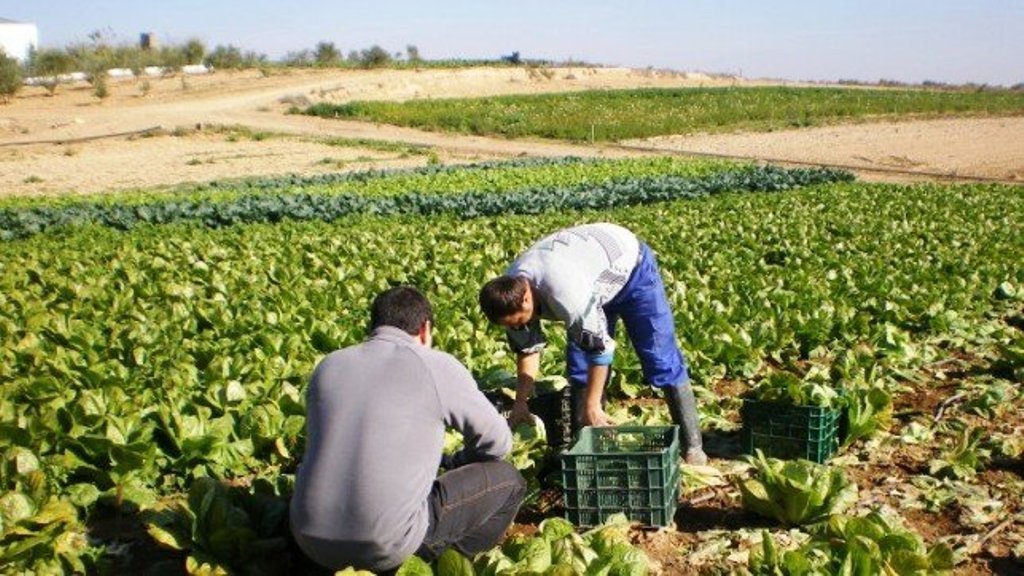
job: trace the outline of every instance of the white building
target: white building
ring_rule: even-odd
[[[0,48],[8,57],[12,57],[23,63],[27,60],[31,50],[38,46],[38,30],[35,24],[19,22],[0,17]]]

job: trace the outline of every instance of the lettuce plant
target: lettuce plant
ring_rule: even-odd
[[[793,460],[785,461],[767,457],[758,449],[756,456],[750,459],[755,468],[755,477],[738,483],[744,508],[757,514],[777,520],[788,526],[796,526],[814,523],[845,510],[857,501],[858,487],[846,478],[842,470],[804,460]]]
[[[764,402],[776,402],[791,405],[805,406],[834,407],[839,401],[839,394],[829,383],[818,377],[819,373],[813,372],[803,379],[796,375],[789,372],[779,371],[773,371],[757,383],[751,392],[751,397]]]
[[[631,544],[628,536],[630,524],[624,515],[614,515],[604,524],[582,534],[577,533],[574,526],[563,518],[549,518],[539,524],[537,533],[531,536],[516,536],[508,540],[502,547],[477,556],[473,564],[474,572],[451,572],[455,574],[479,575],[483,576],[541,574],[556,576],[586,575],[591,576],[645,576],[649,569],[649,560],[643,552]],[[450,574],[442,571],[439,561],[437,574]]]
[[[927,549],[919,535],[901,526],[897,519],[887,517],[878,512],[872,512],[864,516],[854,517],[840,515],[831,518],[821,533],[812,540],[812,545],[828,552],[830,559],[829,567],[833,569],[832,573],[904,575],[937,574],[949,571],[953,566],[953,552],[946,544],[939,544]]]
[[[843,445],[849,445],[861,438],[868,438],[874,435],[879,431],[888,429],[892,422],[893,410],[892,395],[881,386],[855,388],[846,390],[844,397],[848,424],[846,437],[843,441]]]
[[[251,494],[241,488],[230,488],[219,481],[208,477],[197,478],[190,487],[187,500],[172,502],[146,512],[147,532],[164,547],[188,552],[186,567],[190,573],[221,574],[240,572],[255,574],[280,572],[283,567],[276,565],[285,557],[281,554],[287,546],[287,503],[281,498],[262,493]]]
[[[51,493],[46,477],[36,456],[24,448],[11,448],[6,451],[0,470],[0,572],[7,574],[35,574],[86,573],[103,549],[91,547],[86,538],[86,526],[80,521],[77,509],[69,500]]]
[[[771,535],[764,531],[761,549],[752,550],[748,563],[749,571],[755,575],[787,575],[791,576],[845,574],[879,574],[889,576],[913,576],[949,573],[954,563],[952,550],[944,543],[926,547],[919,535],[901,526],[897,519],[889,518],[877,511],[858,517],[835,515],[811,534],[811,539],[798,548],[780,553],[775,545]]]
[[[984,446],[982,442],[986,435],[985,429],[979,428],[964,429],[952,447],[942,451],[940,455],[929,462],[929,473],[938,478],[970,479],[975,476],[979,468],[989,460],[991,455],[991,450]]]

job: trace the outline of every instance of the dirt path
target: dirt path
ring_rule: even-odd
[[[40,88],[26,88],[9,104],[0,106],[0,189],[4,195],[107,192],[258,175],[329,172],[370,167],[418,166],[434,158],[447,163],[522,156],[612,156],[673,153],[717,154],[802,163],[824,163],[858,168],[865,179],[900,181],[915,177],[875,169],[922,172],[925,179],[947,174],[1014,181],[1024,180],[1024,118],[961,119],[854,125],[759,134],[667,137],[628,142],[623,146],[596,146],[451,135],[359,122],[326,120],[286,113],[290,107],[326,100],[435,98],[611,88],[703,86],[754,84],[740,79],[620,68],[564,68],[560,69],[482,68],[461,70],[305,71],[278,72],[265,76],[255,71],[132,81],[110,81],[111,96],[100,103],[88,85],[61,86],[53,97]],[[358,139],[403,143],[432,149],[432,153],[410,153],[406,148],[359,145]]]
[[[1024,117],[945,119],[923,121],[879,122],[763,133],[660,137],[622,143],[640,149],[756,158],[773,161],[841,166],[856,171],[863,180],[900,181],[926,179],[967,178],[988,179],[1024,183]]]

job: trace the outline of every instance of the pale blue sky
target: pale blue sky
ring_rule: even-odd
[[[196,36],[208,45],[231,44],[276,58],[327,41],[333,42],[345,53],[377,44],[394,53],[414,44],[424,58],[494,58],[517,51],[525,58],[574,59],[603,64],[742,74],[750,78],[768,77],[795,80],[883,79],[1010,85],[1024,82],[1024,0],[673,0],[589,1],[527,0],[496,2],[484,0],[380,0],[375,2],[251,0],[239,1],[183,0],[0,0],[0,17],[37,24],[42,47],[58,47],[87,40],[91,31],[103,30],[117,43],[135,42],[140,32],[154,32],[162,43],[179,43]]]

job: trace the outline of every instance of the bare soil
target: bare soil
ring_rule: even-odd
[[[996,118],[953,118],[929,120],[879,121],[824,127],[789,130],[778,132],[680,136],[667,136],[623,143],[633,147],[666,152],[688,152],[698,154],[747,157],[783,163],[818,164],[843,167],[855,171],[863,180],[899,182],[924,179],[945,180],[957,179],[998,180],[1010,182],[1024,182],[1024,117],[1000,117]]]
[[[874,507],[893,512],[929,546],[943,541],[965,552],[952,573],[960,575],[1024,574],[1024,560],[1015,556],[1013,550],[1024,538],[1024,524],[1019,515],[1023,504],[1016,497],[1024,479],[1024,462],[996,462],[981,472],[974,483],[1006,506],[981,526],[971,520],[976,502],[953,501],[934,511],[911,506],[918,498],[911,480],[916,476],[929,476],[928,464],[944,447],[941,442],[918,444],[897,444],[883,447],[861,443],[841,450],[834,460],[858,487],[860,512]],[[778,544],[784,547],[787,536],[778,523],[744,510],[732,476],[728,485],[703,487],[683,496],[669,528],[632,530],[633,543],[643,549],[652,561],[655,575],[732,573],[747,562],[751,549],[750,533],[764,529],[773,534]],[[1020,425],[1023,407],[1017,401],[1002,418],[990,420],[959,410],[955,404],[940,412],[941,404],[962,381],[957,377],[951,382],[926,381],[907,383],[908,390],[895,398],[896,421],[891,431],[918,417],[954,419],[991,431]],[[705,432],[705,445],[714,467],[727,472],[741,456],[737,451],[712,448],[739,445],[739,441],[709,443],[710,436],[738,436],[740,432]],[[531,533],[533,525],[525,523],[565,513],[557,490],[543,499],[544,514],[521,514],[511,533]],[[733,382],[714,387],[719,398],[726,389],[742,392]]]
[[[320,101],[462,97],[611,88],[753,85],[744,79],[648,70],[579,67],[550,69],[486,68],[456,70],[292,71],[216,73],[208,75],[109,81],[109,97],[100,100],[88,84],[61,85],[52,96],[42,87],[27,87],[0,109],[0,194],[20,196],[103,193],[221,179],[294,173],[307,174],[374,167],[409,167],[436,160],[450,163],[509,157],[570,155],[608,157],[673,153],[737,156],[783,162],[849,166],[868,180],[904,181],[955,176],[1012,181],[1024,181],[1024,117],[980,118],[868,123],[776,132],[661,137],[612,145],[578,145],[536,140],[514,140],[442,134],[362,122],[327,120],[285,112]],[[430,154],[358,144],[359,138],[429,147]]]

